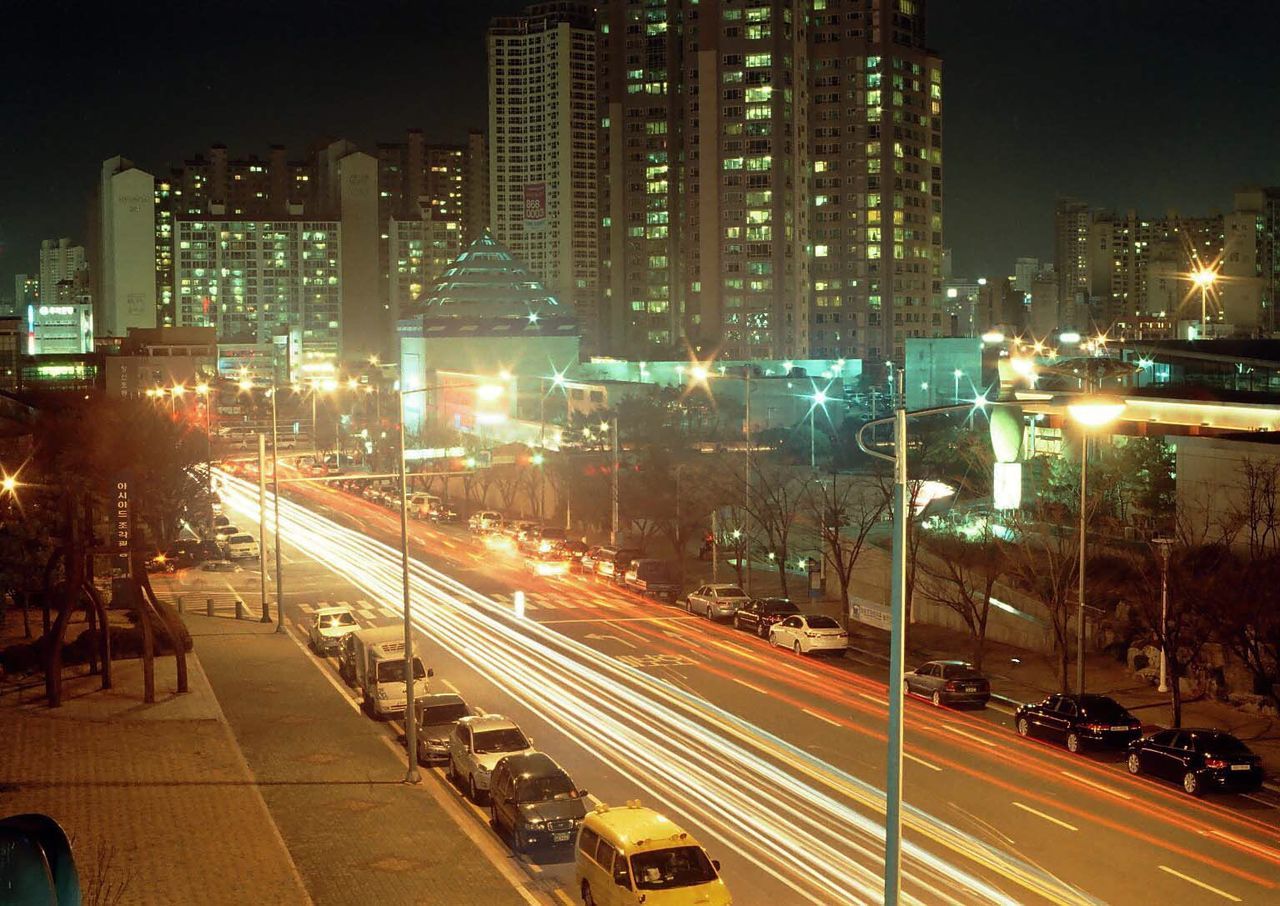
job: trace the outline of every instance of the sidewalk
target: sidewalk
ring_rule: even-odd
[[[387,744],[384,730],[354,708],[311,661],[311,656],[287,634],[275,634],[273,625],[188,615],[187,622],[211,681],[269,808],[315,902],[323,904],[439,904],[443,906],[516,906],[527,901],[499,871],[432,794],[435,779],[425,775],[421,787],[404,786],[405,758]]]
[[[990,679],[993,695],[1016,703],[1038,701],[1059,690],[1053,657],[989,641],[984,650],[984,671]],[[1211,726],[1234,734],[1262,757],[1269,778],[1280,778],[1280,720],[1264,714],[1253,714],[1212,699],[1183,699],[1182,726]],[[1106,655],[1098,654],[1086,657],[1086,690],[1112,696],[1150,727],[1167,726],[1170,720],[1169,694],[1157,692],[1157,687],[1129,673],[1127,666]],[[969,659],[972,647],[967,635],[941,627],[917,623],[908,628],[907,670],[924,661],[943,658]],[[851,640],[852,651],[881,664],[887,662],[888,632],[870,626],[854,623]],[[1074,684],[1075,658],[1070,661],[1071,680]]]
[[[98,678],[68,670],[64,684],[66,703],[54,712],[44,706],[42,680],[21,690],[6,685],[0,706],[0,815],[42,811],[56,819],[71,837],[86,903],[172,904],[309,903],[309,897],[225,721],[197,656],[188,656],[190,694],[177,696],[173,658],[156,659],[157,703],[143,704],[140,660],[114,661],[114,690],[100,691]],[[21,616],[9,613],[0,643],[21,634]]]

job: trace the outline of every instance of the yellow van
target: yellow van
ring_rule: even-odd
[[[731,894],[719,875],[719,863],[711,860],[697,840],[661,814],[632,801],[626,807],[614,808],[601,804],[586,816],[580,827],[575,848],[575,876],[584,906],[732,906]]]

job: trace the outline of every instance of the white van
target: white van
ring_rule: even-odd
[[[575,874],[578,891],[583,901],[601,906],[637,906],[644,903],[660,903],[664,906],[731,906],[732,896],[719,874],[719,864],[709,858],[699,842],[663,815],[632,801],[626,807],[612,808],[602,804],[587,814],[579,829],[575,851]]]
[[[403,625],[363,629],[353,633],[354,649],[355,685],[362,692],[364,708],[377,719],[403,713],[406,709],[405,654]],[[415,655],[413,663],[415,701],[428,692],[427,679],[434,673],[425,669],[420,659]]]

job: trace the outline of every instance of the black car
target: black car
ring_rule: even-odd
[[[801,612],[788,598],[771,597],[751,600],[737,610],[732,619],[734,628],[752,631],[760,637],[767,639],[770,626],[790,616]]]
[[[350,685],[355,685],[356,679],[355,661],[356,651],[354,633],[347,633],[341,637],[338,645],[337,660],[339,675]]]
[[[456,524],[461,520],[458,511],[450,505],[442,504],[432,510],[430,516],[431,521],[441,524]]]
[[[1015,725],[1018,735],[1039,737],[1064,743],[1069,751],[1077,754],[1086,744],[1122,748],[1141,736],[1141,721],[1108,696],[1094,694],[1074,695],[1054,694],[1038,703],[1020,705],[1015,712]]]
[[[1146,773],[1180,783],[1188,794],[1199,797],[1208,789],[1247,792],[1258,789],[1264,780],[1261,759],[1233,735],[1213,729],[1182,729],[1163,730],[1129,743],[1127,762],[1129,772],[1135,775]]]
[[[544,753],[534,752],[509,755],[498,762],[491,777],[489,795],[493,828],[501,835],[509,835],[515,853],[525,852],[537,846],[566,846],[571,844],[586,813],[585,803],[586,791],[577,789],[570,777],[554,760]]]
[[[918,695],[929,699],[937,706],[965,704],[985,707],[990,698],[990,685],[988,680],[969,663],[953,660],[940,660],[926,663],[904,676],[904,692],[909,695]]]

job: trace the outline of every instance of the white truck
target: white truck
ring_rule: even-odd
[[[365,709],[376,719],[406,712],[405,653],[403,625],[363,629],[353,633],[354,649],[355,685],[361,692]],[[413,663],[415,701],[428,692],[427,679],[433,675],[433,671],[425,670],[419,657],[414,656]]]

